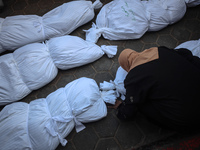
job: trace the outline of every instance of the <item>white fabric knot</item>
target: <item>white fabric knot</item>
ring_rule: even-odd
[[[116,96],[116,92],[113,90],[110,90],[106,91],[100,91],[101,95],[101,98],[105,101],[103,102],[109,103],[114,105],[117,97]]]
[[[116,92],[118,98],[121,94],[121,97],[119,97],[123,100],[125,100],[126,89],[124,87],[124,82],[122,81],[109,81],[114,83],[112,84],[114,84],[116,89],[115,88]]]
[[[93,24],[92,22],[92,27],[91,28],[87,30],[83,30],[85,33],[86,31],[86,41],[92,42],[93,43],[97,43],[97,42],[100,37],[102,33],[102,29],[99,29],[94,22]]]
[[[73,112],[75,112],[75,114],[80,114],[77,112],[72,108],[71,111],[72,112],[71,117],[74,121],[75,123],[75,128],[77,133],[83,130],[84,128],[85,130],[85,126],[79,121],[77,119]]]
[[[100,83],[100,89],[104,91],[107,91],[107,93],[112,94],[112,92],[109,93],[108,91],[115,91],[116,98],[117,97],[119,97],[123,100],[125,100],[125,96],[126,90],[125,90],[123,81],[121,82],[117,82],[110,80],[110,82],[105,81],[102,83]],[[120,96],[121,94],[121,98]]]
[[[57,136],[59,140],[63,147],[64,146],[67,144],[67,140],[63,137],[60,135],[58,125],[57,127],[57,122],[68,123],[72,121],[73,120],[75,124],[76,132],[79,132],[85,128],[85,126],[79,121],[77,119],[73,113],[73,109],[71,109],[69,103],[67,104],[69,109],[70,109],[71,114],[66,116],[59,115],[57,116],[51,116],[51,114],[49,110],[47,100],[46,103],[47,107],[46,107],[49,113],[50,119],[45,126],[46,129],[48,133],[54,137]]]
[[[117,52],[117,46],[110,46],[102,45],[101,47],[102,51],[104,51],[107,55],[110,59],[111,58],[115,56]]]
[[[50,121],[45,125],[47,126],[45,126],[47,130],[49,133],[50,134],[54,137],[57,136],[59,140],[63,147],[64,146],[67,144],[67,140],[62,137],[59,133],[58,126],[57,127],[57,122],[69,123],[70,121],[74,120],[75,124],[76,132],[79,132],[83,130],[84,128],[85,130],[85,126],[79,121],[78,121],[74,115],[73,115],[66,117],[60,116],[56,116],[52,117]]]
[[[92,5],[94,9],[98,9],[102,7],[104,5],[99,1],[101,0],[96,0]]]
[[[104,91],[113,90],[116,88],[114,82],[109,82],[105,81],[102,83],[100,83],[100,89]]]
[[[63,147],[64,146],[67,144],[67,140],[61,137],[61,135],[59,133],[58,129],[57,122],[70,122],[71,120],[71,118],[70,118],[67,120],[61,119],[61,117],[59,116],[55,116],[57,117],[52,117],[50,121],[46,124],[45,128],[46,128],[48,133],[54,137],[57,136],[59,140]]]
[[[77,119],[74,115],[73,118],[75,122],[75,128],[77,133],[83,130],[84,128],[85,130],[85,126],[79,121]]]
[[[105,81],[102,83],[100,83],[100,89],[104,91],[113,90],[115,90],[116,96],[117,97],[121,96],[121,99],[124,100],[125,100],[126,89],[125,89],[124,85],[124,81],[127,74],[127,72],[121,67],[119,67],[117,71],[116,76],[114,81],[110,80],[110,82]]]

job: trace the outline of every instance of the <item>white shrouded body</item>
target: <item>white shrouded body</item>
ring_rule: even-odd
[[[0,57],[0,105],[4,105],[21,99],[27,95],[32,91],[38,89],[42,87],[51,81],[55,78],[58,72],[58,68],[65,70],[76,67],[84,65],[92,62],[100,58],[106,53],[108,57],[112,57],[116,54],[117,50],[116,46],[99,46],[93,43],[84,40],[76,36],[65,35],[65,36],[53,38],[43,43],[35,43],[29,44],[18,49],[11,53],[1,56]]]
[[[106,39],[113,40],[137,39],[143,36],[144,33],[148,31],[157,31],[165,27],[170,24],[172,24],[180,20],[184,15],[186,11],[186,5],[184,0],[150,0],[146,1],[136,0],[114,0],[109,3],[103,6],[97,16],[96,20],[96,24],[93,23],[92,28],[85,30],[86,34],[86,40],[96,43],[101,35]]]
[[[107,108],[103,100],[101,93],[97,84],[93,79],[85,78],[81,78],[71,82],[64,87],[57,90],[49,95],[45,98],[38,99],[33,101],[29,104],[22,102],[17,102],[6,106],[0,113],[0,140],[1,150],[16,150],[29,149],[38,150],[42,149],[55,150],[60,142],[63,146],[68,142],[64,139],[71,131],[75,126],[78,133],[86,127],[81,123],[86,123],[99,120],[107,115]]]
[[[24,45],[36,42],[41,42],[45,40],[50,38],[64,35],[69,34],[77,28],[93,19],[94,15],[94,9],[100,8],[103,4],[98,0],[93,3],[93,5],[91,1],[85,1],[72,1],[61,5],[48,12],[42,16],[32,15],[25,15],[9,16],[4,19],[0,17],[0,53],[6,50],[14,50]]]

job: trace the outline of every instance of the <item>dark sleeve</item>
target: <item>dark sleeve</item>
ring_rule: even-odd
[[[136,105],[127,103],[125,101],[121,103],[117,109],[117,110],[116,114],[119,119],[124,120],[129,120],[134,119],[135,115],[137,114],[137,110],[138,110]]]
[[[200,69],[200,58],[196,56],[193,56],[192,52],[190,50],[183,48],[179,48],[181,49],[175,49],[177,53],[183,57],[194,65]]]
[[[139,66],[141,67],[136,67],[129,72],[124,82],[126,91],[126,98],[122,104],[118,107],[117,117],[120,119],[127,120],[132,119],[136,114],[139,108],[146,103],[147,100],[148,102],[148,96],[150,92],[151,94],[151,88],[153,85],[155,81],[149,73],[152,70],[148,70],[148,67],[143,69],[143,67]]]
[[[139,87],[138,87],[136,83],[134,84],[129,85],[131,86],[126,87],[126,99],[122,102],[124,103],[121,103],[117,110],[117,117],[122,120],[129,120],[133,119],[136,114],[138,110],[138,104],[142,103],[143,99],[142,97],[138,97],[138,95],[141,95],[141,91]]]

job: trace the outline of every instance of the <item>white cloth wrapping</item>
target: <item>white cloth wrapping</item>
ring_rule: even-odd
[[[165,27],[170,24],[174,23],[181,19],[184,15],[186,11],[186,5],[184,0],[154,0],[143,1],[139,0],[115,0],[107,4],[102,7],[96,19],[96,24],[93,23],[92,27],[88,30],[85,30],[86,34],[86,40],[96,43],[101,35],[106,39],[113,40],[117,40],[136,39],[140,38],[146,31],[157,31]]]
[[[177,46],[176,49],[183,48],[185,48],[191,51],[193,55],[199,57],[200,59],[200,39],[198,40],[193,40],[185,42]]]
[[[148,23],[148,31],[156,31],[160,30],[165,27],[169,25],[170,16],[169,15],[167,11],[167,10],[162,7],[161,6],[157,1],[157,3],[152,0],[148,0],[150,1],[142,1],[143,4],[146,10],[150,15],[150,19]]]
[[[194,7],[200,4],[200,0],[185,0],[186,3],[188,7]]]
[[[64,146],[68,142],[63,138],[66,138],[75,126],[78,132],[82,130],[86,127],[81,123],[85,123],[99,120],[107,115],[107,108],[103,100],[104,98],[99,90],[99,87],[93,79],[85,78],[81,78],[71,82],[64,87],[57,90],[46,97],[32,101],[28,104],[23,102],[17,102],[7,105],[0,113],[0,140],[1,150],[20,150],[24,149],[43,150],[54,150],[60,143]]]
[[[105,92],[110,93],[110,98],[109,102],[108,99],[106,102],[111,104],[115,104],[115,100],[117,99],[112,98],[113,96],[113,91],[115,91],[116,98],[117,97],[121,97],[122,100],[126,100],[125,99],[126,90],[124,86],[124,81],[128,72],[126,71],[120,66],[117,71],[116,74],[114,81],[111,80],[110,82],[105,81],[102,83],[100,83],[100,90],[101,88],[102,92]],[[109,94],[108,95],[109,97]]]
[[[162,11],[165,11],[166,10],[169,15],[169,17],[170,17],[168,21],[169,21],[169,24],[172,24],[178,21],[185,15],[186,9],[186,4],[184,0],[174,0],[176,1],[172,0],[150,0],[151,3],[151,1],[153,2],[160,5],[164,10]],[[159,13],[161,12],[157,12],[157,15],[160,15],[158,16],[163,15]]]
[[[175,0],[177,1],[171,0],[150,0],[146,1],[142,1],[146,10],[150,15],[150,17],[148,31],[157,31],[162,29],[167,26],[167,25],[172,24],[180,20],[184,15],[186,11],[186,6],[185,1],[181,0]]]
[[[25,46],[18,49],[12,53],[4,55],[0,57],[0,105],[4,105],[11,102],[16,101],[21,99],[27,95],[32,91],[38,89],[51,81],[56,77],[58,70],[57,68],[53,62],[48,51],[46,51],[46,47],[44,44],[38,43],[33,43],[35,44],[30,44]]]
[[[116,98],[117,98],[116,93],[114,90],[110,90],[106,91],[101,91],[101,93],[105,98],[104,97],[104,102],[112,104],[115,104]]]
[[[58,68],[64,70],[80,66],[85,64],[90,63],[100,58],[106,53],[110,57],[115,55],[117,51],[117,46],[104,46],[100,47],[94,43],[88,42],[76,36],[65,35],[67,36],[53,38],[45,42],[48,44],[41,43],[37,43],[29,44],[18,49],[12,53],[7,54],[0,57],[0,105],[4,105],[21,99],[27,95],[32,91],[38,89],[42,87],[51,81],[55,78],[58,72]]]
[[[4,19],[0,17],[0,53],[6,50],[14,50],[24,45],[36,42],[41,42],[47,39],[58,36],[69,34],[77,28],[93,19],[94,15],[94,9],[100,8],[103,4],[98,0],[93,3],[93,5],[91,1],[85,1],[72,1],[64,4],[48,12],[41,17],[36,15],[25,15],[9,16]]]
[[[104,55],[106,53],[110,59],[111,58],[117,53],[117,46],[109,46],[103,45],[100,47],[97,45],[93,43],[86,41],[81,38],[74,36],[67,35],[65,36],[53,38],[45,42],[50,52],[51,58],[52,56],[53,61],[58,68],[64,70],[80,66],[94,61],[98,59]]]
[[[105,39],[115,40],[126,39],[136,39],[141,37],[148,29],[148,21],[150,16],[146,12],[144,7],[140,0],[133,0],[135,1],[129,0],[113,0],[113,1],[103,6],[98,15],[97,14],[96,25],[94,23],[91,29],[85,31],[86,33],[86,40],[96,43],[98,39],[101,35],[102,34]]]

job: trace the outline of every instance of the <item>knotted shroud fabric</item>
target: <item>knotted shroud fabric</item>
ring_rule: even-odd
[[[110,93],[110,98],[108,93],[107,97],[106,102],[111,104],[115,104],[115,99],[111,98],[113,97],[113,93],[115,93],[116,97],[121,97],[122,100],[125,100],[126,88],[125,90],[124,83],[124,79],[125,79],[127,74],[129,73],[126,71],[120,66],[117,71],[114,81],[110,80],[110,82],[105,81],[102,83],[100,83],[100,88],[102,91],[103,92]]]
[[[86,40],[96,43],[101,35],[106,39],[113,40],[117,40],[136,39],[140,38],[145,32],[150,31],[157,31],[162,29],[168,25],[176,22],[180,20],[184,16],[186,11],[187,5],[194,6],[200,4],[199,0],[141,0],[114,0],[109,3],[103,6],[97,16],[96,21],[96,25],[95,22],[89,30],[85,30],[86,34]]]
[[[11,16],[4,18],[6,19],[0,18],[0,53],[6,50],[14,50],[27,44],[37,42],[41,42],[50,38],[69,34],[77,28],[93,19],[94,15],[94,9],[99,9],[103,4],[98,0],[93,3],[93,5],[91,1],[80,0],[78,1],[73,1],[63,4],[48,12],[42,16],[34,15],[23,15]]]
[[[75,126],[77,132],[82,130],[86,127],[81,123],[86,123],[96,121],[101,119],[107,115],[107,108],[104,102],[104,96],[107,95],[102,95],[97,84],[93,79],[83,77],[70,82],[65,87],[58,89],[54,92],[50,94],[45,98],[41,98],[30,102],[30,104],[23,102],[17,102],[7,105],[3,109],[0,113],[0,140],[1,150],[20,150],[24,149],[43,150],[54,150],[60,143],[64,146],[67,142],[65,138],[72,130]]]
[[[108,57],[112,57],[116,54],[117,50],[117,46],[106,46],[104,45],[100,47],[93,43],[84,40],[76,36],[65,35],[65,36],[53,38],[49,40],[44,43],[35,43],[29,44],[18,49],[11,53],[1,56],[0,57],[0,105],[4,105],[21,99],[27,95],[32,91],[38,89],[42,87],[51,81],[55,78],[58,72],[58,68],[64,70],[84,65],[92,62],[100,58],[106,53]]]

